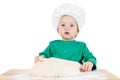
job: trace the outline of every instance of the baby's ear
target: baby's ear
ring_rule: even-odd
[[[59,33],[59,28],[57,28],[57,32]]]
[[[77,32],[77,34],[81,31],[78,29]]]

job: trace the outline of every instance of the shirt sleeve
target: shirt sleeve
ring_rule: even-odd
[[[96,65],[96,58],[94,56],[89,50],[86,45],[85,43],[83,50],[83,62],[92,62],[93,63],[93,67],[92,70],[95,70],[97,68]]]
[[[39,53],[39,56],[45,56],[43,57],[47,58],[51,57],[51,42],[50,42],[46,49],[42,52]]]

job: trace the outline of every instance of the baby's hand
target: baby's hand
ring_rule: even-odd
[[[35,56],[35,60],[34,61],[35,63],[40,62],[42,62],[44,60],[44,56]]]
[[[87,72],[87,71],[91,71],[93,67],[93,63],[91,62],[87,62],[83,63],[82,67],[82,71]]]

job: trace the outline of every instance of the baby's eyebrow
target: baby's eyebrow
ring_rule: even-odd
[[[77,23],[70,22],[70,24],[74,24],[73,25]]]

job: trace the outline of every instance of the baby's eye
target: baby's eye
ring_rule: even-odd
[[[64,27],[66,25],[64,24],[60,25]]]
[[[69,26],[73,27],[75,25],[72,24]]]

